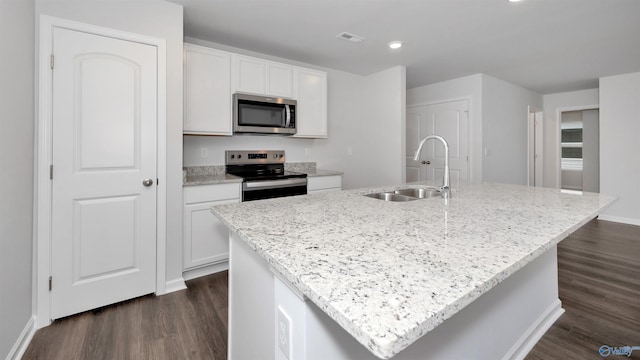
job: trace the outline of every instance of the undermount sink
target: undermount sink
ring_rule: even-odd
[[[441,190],[434,188],[405,188],[393,191],[389,191],[369,194],[363,195],[365,196],[386,201],[399,202],[410,201],[432,197],[437,196],[441,196]]]
[[[441,196],[441,191],[435,188],[408,188],[404,189],[400,189],[393,192],[396,194],[413,197],[415,198],[422,199],[437,196]]]

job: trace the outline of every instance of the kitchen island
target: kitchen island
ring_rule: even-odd
[[[562,312],[557,293],[556,244],[614,202],[615,197],[588,193],[580,195],[562,193],[558,190],[510,185],[485,184],[454,191],[452,199],[431,198],[405,202],[387,202],[362,195],[400,187],[351,190],[217,206],[212,211],[230,230],[229,317],[229,359],[236,359],[437,359],[446,358],[491,359],[523,357]]]

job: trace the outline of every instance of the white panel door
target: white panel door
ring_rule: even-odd
[[[423,159],[417,162],[413,158],[415,153],[421,140],[428,135],[427,130],[427,124],[426,120],[427,106],[408,107],[406,114],[406,182],[413,182],[422,180],[426,180],[426,166],[420,162],[427,162]]]
[[[65,29],[55,28],[53,35],[55,66],[53,73],[53,122],[52,249],[52,268],[51,317],[54,319],[150,293],[155,292],[156,252],[157,61],[157,47]],[[154,182],[149,186],[142,185],[145,178]]]
[[[455,189],[468,182],[468,102],[464,100],[449,102],[425,106],[425,113],[419,112],[420,116],[425,115],[424,120],[412,114],[419,115],[415,111],[411,113],[412,118],[411,122],[419,122],[419,129],[410,128],[409,120],[407,120],[407,140],[410,136],[414,142],[415,133],[419,133],[420,140],[428,135],[435,134],[442,136],[449,143],[449,161],[451,186]],[[407,166],[418,167],[421,181],[427,181],[436,185],[441,185],[444,172],[444,146],[439,142],[432,140],[423,146],[421,162],[407,161]],[[409,169],[406,176],[409,182]],[[409,119],[410,113],[408,109],[407,118]],[[410,148],[409,139],[406,146]],[[409,136],[409,131],[413,132]]]

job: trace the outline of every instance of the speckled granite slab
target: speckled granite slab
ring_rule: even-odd
[[[317,169],[315,162],[303,162],[301,163],[285,163],[285,170],[290,171],[305,173],[310,177],[327,176],[343,175],[345,173],[338,171]]]
[[[194,166],[183,168],[183,186],[206,185],[234,182],[242,182],[242,178],[235,176],[226,174],[224,166]]]
[[[192,166],[183,168],[183,186],[207,185],[234,182],[242,182],[242,178],[235,176],[226,174],[225,166]],[[306,173],[309,177],[324,176],[343,175],[343,172],[328,170],[321,170],[316,168],[316,162],[306,162],[302,163],[285,163],[285,170]]]
[[[386,202],[361,195],[397,187],[332,192],[218,206],[213,208],[213,213],[285,278],[374,354],[382,359],[392,357],[509,276],[555,245],[615,201],[614,197],[589,193],[581,195],[563,194],[559,190],[519,186],[486,184],[466,188],[455,192],[447,204],[439,197],[406,202]]]

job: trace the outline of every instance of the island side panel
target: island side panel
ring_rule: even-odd
[[[255,359],[274,360],[274,338],[274,282],[273,275],[265,261],[261,258],[242,240],[235,233],[230,232],[229,240],[230,244],[229,275],[229,321],[228,344],[228,358],[232,360]]]
[[[466,359],[488,360],[503,359],[522,359],[550,326],[556,321],[563,312],[558,296],[557,277],[557,257],[556,246],[548,251],[511,276],[395,356],[394,360]],[[375,356],[310,301],[305,301],[304,323],[294,322],[293,327],[304,334],[305,360],[347,360],[351,359],[368,360],[378,360]],[[285,310],[300,313],[299,306],[287,308],[285,304],[279,303]],[[286,287],[279,287],[276,292],[276,300],[280,291],[291,291]],[[301,316],[296,316],[295,320],[300,320]],[[294,348],[301,344],[292,344]],[[289,298],[296,298],[293,293]]]

